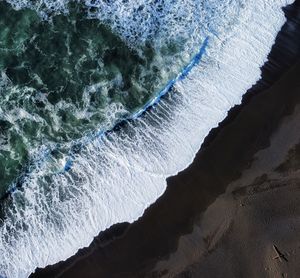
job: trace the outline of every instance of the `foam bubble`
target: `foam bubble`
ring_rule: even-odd
[[[71,171],[57,175],[49,175],[47,163],[33,171],[25,180],[23,190],[17,190],[8,201],[6,212],[7,217],[0,227],[0,275],[7,277],[26,277],[37,267],[42,267],[65,259],[74,254],[79,248],[89,245],[95,235],[118,222],[132,222],[139,218],[147,206],[154,202],[165,190],[167,177],[185,168],[193,159],[196,152],[211,128],[215,127],[226,115],[228,110],[234,105],[240,103],[242,95],[260,76],[260,67],[265,61],[276,34],[284,22],[284,17],[281,7],[292,1],[279,0],[271,3],[266,0],[258,0],[241,3],[237,1],[223,1],[229,6],[225,10],[229,14],[215,14],[213,7],[217,7],[219,1],[209,1],[213,5],[206,7],[212,15],[212,20],[222,20],[228,26],[227,31],[212,35],[220,29],[212,29],[209,47],[201,63],[192,70],[187,78],[177,83],[173,91],[154,108],[135,120],[129,122],[117,130],[86,145],[81,152],[75,155],[74,164]],[[239,17],[231,21],[231,10],[239,10]],[[135,1],[127,1],[134,6]]]
[[[232,4],[230,0],[221,1],[209,0],[186,0],[183,5],[182,0],[161,0],[155,1],[149,0],[127,1],[119,0],[113,1],[91,0],[85,0],[85,4],[89,7],[89,17],[98,19],[107,24],[126,41],[130,46],[134,48],[136,44],[140,45],[149,42],[154,44],[158,50],[165,40],[171,43],[180,41],[185,44],[185,49],[193,53],[200,40],[208,33],[220,34],[228,30],[232,26],[231,22],[224,23],[220,18],[224,15],[228,16],[228,21],[237,21],[240,11],[243,7],[245,0],[237,0]]]
[[[17,10],[28,8],[32,9],[38,12],[42,18],[47,19],[48,19],[52,16],[63,13],[67,13],[68,12],[68,8],[69,0],[36,0],[38,1],[32,0],[7,0],[5,1],[9,3]]]

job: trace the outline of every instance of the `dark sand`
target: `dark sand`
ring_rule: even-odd
[[[188,168],[176,176],[168,179],[168,187],[164,195],[151,206],[138,221],[132,224],[125,223],[117,225],[99,235],[88,248],[83,249],[66,261],[37,271],[32,277],[205,277],[300,277],[300,109],[300,0],[286,10],[288,21],[278,36],[267,63],[262,70],[262,79],[245,95],[242,105],[231,110],[226,120],[210,133],[194,161]]]

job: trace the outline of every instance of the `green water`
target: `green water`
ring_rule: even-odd
[[[59,146],[65,153],[70,142],[98,129],[111,126],[119,118],[135,111],[144,104],[167,83],[186,62],[179,58],[182,41],[154,47],[151,41],[132,49],[99,20],[87,19],[85,8],[78,4],[70,4],[68,15],[56,15],[49,21],[44,21],[32,10],[13,10],[9,4],[0,1],[0,141],[0,197],[11,182],[13,182],[40,146]]]

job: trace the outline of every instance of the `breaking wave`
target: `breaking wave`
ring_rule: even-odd
[[[199,0],[181,1],[177,0],[159,1],[104,1],[85,1],[88,18],[104,23],[132,49],[139,50],[151,40],[153,49],[158,49],[166,37],[171,41],[183,41],[183,46],[179,52],[186,64],[198,51],[199,45],[209,38],[200,63],[191,63],[187,72],[180,74],[186,78],[177,78],[168,89],[168,93],[150,110],[147,104],[141,106],[143,113],[135,111],[131,118],[112,130],[95,137],[86,144],[82,144],[80,150],[72,154],[73,165],[68,171],[54,173],[48,169],[59,163],[64,166],[68,157],[67,152],[62,152],[59,157],[54,156],[40,163],[39,159],[34,160],[40,167],[31,167],[31,171],[22,179],[22,187],[14,191],[8,199],[2,201],[3,220],[0,224],[0,275],[6,277],[26,277],[37,267],[42,267],[68,258],[80,248],[87,246],[98,233],[119,222],[132,222],[139,218],[147,207],[157,199],[165,190],[167,177],[176,174],[190,164],[208,132],[226,117],[227,111],[233,106],[240,103],[242,96],[260,76],[260,67],[265,62],[276,35],[285,20],[281,7],[292,2],[287,0],[268,1],[264,0],[248,1],[244,0],[228,1]],[[68,1],[29,1],[7,0],[17,10],[28,8],[34,10],[45,20],[50,22],[56,15],[63,14],[67,17],[70,11]]]

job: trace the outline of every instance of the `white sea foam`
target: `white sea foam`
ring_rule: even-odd
[[[168,98],[163,100],[153,109],[136,120],[129,123],[120,129],[90,143],[75,158],[72,170],[67,173],[46,178],[47,164],[31,173],[25,180],[23,191],[14,193],[11,208],[8,212],[8,217],[0,227],[0,275],[7,277],[26,277],[37,267],[42,267],[68,258],[80,248],[88,245],[97,234],[113,224],[126,221],[133,222],[141,216],[146,208],[162,194],[166,187],[166,177],[175,174],[191,163],[196,152],[211,128],[215,127],[224,118],[231,107],[240,102],[243,94],[260,76],[260,67],[266,60],[267,55],[277,33],[284,22],[284,17],[281,7],[292,2],[287,0],[257,0],[255,1],[222,1],[229,6],[223,9],[229,14],[215,14],[213,7],[220,5],[219,1],[206,1],[212,5],[206,7],[212,15],[211,21],[217,20],[227,27],[223,30],[207,30],[210,37],[207,52],[199,65],[194,68],[186,79],[176,84],[175,89]],[[238,11],[238,17],[230,18],[231,10]],[[207,22],[200,22],[199,26],[209,25],[210,18],[206,18]]]

